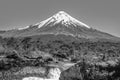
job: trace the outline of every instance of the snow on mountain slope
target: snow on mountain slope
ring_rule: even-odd
[[[41,21],[41,22],[34,25],[35,27],[35,25],[39,25],[38,28],[40,28],[44,26],[49,26],[47,25],[52,26],[53,26],[59,23],[61,23],[61,24],[66,26],[69,27],[69,25],[79,26],[83,26],[87,28],[91,28],[90,27],[82,22],[81,22],[74,18],[70,16],[70,15],[63,11],[59,11],[58,13],[47,19],[43,21]],[[23,30],[29,28],[29,26],[25,26],[27,27],[19,28],[17,29],[19,30]]]
[[[54,26],[56,24],[61,23],[61,24],[66,26],[69,27],[69,25],[79,26],[83,26],[87,28],[91,28],[89,26],[85,24],[70,16],[70,15],[63,11],[61,11],[51,17],[41,22],[40,21],[40,25],[38,22],[39,26],[38,28],[41,28],[44,24],[46,26],[50,24],[52,25],[49,26]],[[51,24],[51,23],[52,23],[53,24]]]
[[[72,17],[70,15],[63,11],[59,11],[58,13],[47,19],[36,24],[28,26],[24,28],[20,28],[16,30],[10,30],[3,33],[0,33],[0,36],[9,37],[25,37],[29,36],[44,35],[50,34],[55,35],[61,35],[59,34],[65,35],[69,35],[73,37],[83,38],[92,39],[106,39],[119,40],[120,42],[120,38],[114,36],[104,32],[94,29]]]

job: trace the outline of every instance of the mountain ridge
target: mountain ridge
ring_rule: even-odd
[[[33,25],[27,26],[23,28],[13,29],[15,30],[10,30],[0,33],[0,36],[7,37],[25,37],[38,35],[42,35],[46,34],[45,35],[49,34],[58,35],[60,34],[65,35],[70,35],[74,37],[82,38],[91,39],[106,39],[116,41],[120,41],[120,38],[104,32],[94,29],[91,27],[80,21],[79,21],[71,16],[67,13],[63,11],[60,11],[51,17],[45,20]]]

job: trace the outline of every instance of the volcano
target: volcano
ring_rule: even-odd
[[[107,33],[94,29],[93,28],[78,20],[74,18],[67,13],[63,11],[59,11],[58,13],[47,19],[36,24],[32,25],[26,27],[13,30],[3,31],[5,32],[0,33],[1,36],[6,37],[23,37],[34,36],[47,35],[51,34],[52,35],[59,35],[70,36],[76,38],[82,38],[94,40],[111,40],[120,41],[120,38],[117,37]]]

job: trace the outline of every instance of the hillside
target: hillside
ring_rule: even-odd
[[[0,34],[3,37],[25,37],[34,36],[38,35],[38,36],[50,34],[56,35],[60,35],[62,34],[67,36],[68,35],[69,35],[75,38],[84,38],[89,39],[94,41],[95,40],[105,40],[120,41],[120,38],[117,37],[107,33],[94,29],[91,27],[80,21],[79,21],[71,16],[65,12],[63,11],[61,11],[51,17],[45,20],[35,24],[28,26],[24,28],[15,29],[6,31],[4,33],[3,30]]]
[[[40,79],[45,78],[46,80],[50,77],[49,74],[50,72],[53,75],[58,73],[55,72],[58,71],[59,76],[58,74],[57,80],[119,80],[120,78],[120,38],[117,37],[107,33],[94,29],[70,16],[66,12],[62,11],[61,11],[49,18],[39,23],[32,25],[28,26],[24,28],[17,29],[5,31],[1,31],[0,34],[0,79],[3,80],[12,80],[14,79],[21,80],[25,77],[28,79],[27,77],[31,76],[35,77],[36,76],[40,78]],[[53,74],[49,71],[51,71],[51,69],[54,74]]]

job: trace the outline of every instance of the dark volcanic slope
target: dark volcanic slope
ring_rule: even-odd
[[[72,17],[66,13],[62,11],[59,12],[51,17],[41,22],[34,25],[28,26],[29,27],[14,30],[10,30],[5,32],[0,33],[1,36],[6,37],[21,37],[34,36],[39,35],[50,34],[57,35],[61,34],[66,35],[71,35],[72,37],[83,38],[84,38],[92,40],[107,40],[120,41],[120,38],[113,36],[107,33],[96,30],[81,22]]]
[[[120,39],[107,33],[96,30],[81,22],[72,17],[66,13],[62,11],[59,12],[46,20],[43,21],[34,25],[27,26],[26,28],[23,28],[5,31],[0,31],[0,35],[4,37],[6,38],[4,38],[0,37],[0,73],[0,80],[3,78],[3,80],[10,80],[9,75],[12,79],[14,77],[10,76],[15,74],[12,73],[20,72],[24,67],[45,67],[59,67],[66,71],[63,71],[61,74],[60,80],[120,80],[120,42],[116,42],[120,40]],[[26,75],[30,72],[24,68],[23,72],[25,70],[24,74],[19,73],[21,74],[19,75]],[[73,66],[73,67],[69,68],[71,62],[74,63],[78,63]],[[36,72],[37,71],[33,71],[29,70],[32,72]],[[114,41],[112,42],[109,41]],[[16,73],[15,76],[16,78]]]

